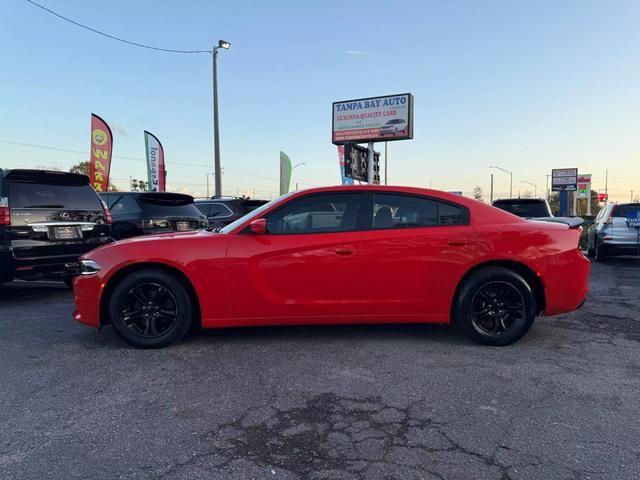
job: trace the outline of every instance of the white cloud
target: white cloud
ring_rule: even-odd
[[[369,52],[358,50],[346,50],[343,52],[349,55],[367,55],[368,53]]]

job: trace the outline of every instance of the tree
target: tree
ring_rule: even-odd
[[[148,189],[148,182],[143,180],[132,179],[131,182],[131,191],[140,191],[140,192],[149,190]]]
[[[72,166],[69,170],[70,173],[82,174],[83,175],[90,176],[90,161],[84,161]],[[112,192],[114,191],[118,191],[117,187],[109,181],[108,191]]]
[[[483,192],[481,187],[477,185],[473,188],[473,190],[472,194],[474,199],[479,201],[483,201]]]

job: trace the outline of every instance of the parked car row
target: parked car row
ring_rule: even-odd
[[[196,201],[190,195],[162,192],[111,192],[97,194],[86,176],[64,172],[20,169],[0,169],[0,284],[16,279],[27,280],[50,279],[64,280],[70,286],[72,277],[80,273],[78,258],[93,249],[113,241],[143,235],[187,231],[208,228],[221,228],[267,202],[266,201],[234,198],[219,198]]]

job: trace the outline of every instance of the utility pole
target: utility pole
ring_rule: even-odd
[[[495,174],[491,173],[490,188],[490,204],[493,204],[494,186],[494,175]]]
[[[606,197],[605,204],[608,204],[608,169],[606,169],[605,172],[605,193]]]
[[[550,195],[549,182],[549,178],[552,176],[548,174],[546,176],[546,197],[547,201],[550,201]]]
[[[388,154],[387,143],[389,143],[385,141],[385,167],[384,180],[384,184],[387,185],[388,164]]]
[[[222,193],[221,176],[221,165],[220,156],[219,133],[218,104],[217,70],[217,64],[218,48],[229,49],[231,45],[228,41],[220,40],[217,47],[212,47],[212,66],[213,88],[213,110],[214,144],[214,173],[215,197],[221,197]]]
[[[210,198],[209,179],[209,173],[206,173],[206,184],[207,198]]]
[[[367,172],[367,184],[372,185],[374,181],[374,142],[368,142],[368,154],[367,159],[368,157]]]

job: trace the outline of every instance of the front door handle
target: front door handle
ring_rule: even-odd
[[[334,252],[339,255],[349,255],[353,254],[354,250],[352,248],[348,247],[338,247],[334,249]]]
[[[464,246],[467,244],[467,240],[462,238],[458,239],[452,239],[448,240],[448,245],[455,246]]]

